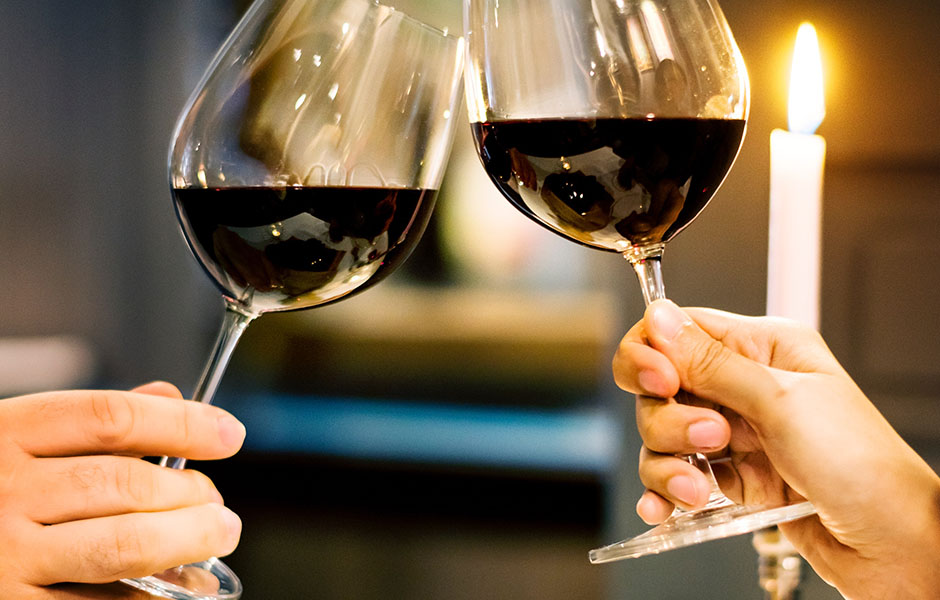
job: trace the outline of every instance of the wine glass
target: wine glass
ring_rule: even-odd
[[[464,19],[468,50],[466,94],[472,128],[484,168],[503,195],[525,215],[558,235],[589,247],[622,254],[636,270],[646,304],[665,297],[660,261],[665,246],[703,210],[729,171],[742,144],[749,105],[749,86],[744,62],[716,0],[465,0]],[[706,457],[698,454],[686,458],[712,478],[712,494],[706,507],[693,511],[676,510],[666,522],[638,537],[590,551],[590,560],[596,563],[641,556],[755,530],[814,513],[811,503],[769,507],[737,505],[720,492]]]
[[[371,0],[256,0],[220,50],[178,120],[169,155],[169,179],[182,232],[197,260],[224,296],[225,314],[222,329],[192,400],[210,402],[241,333],[261,313],[310,308],[349,297],[386,277],[411,253],[428,223],[453,139],[455,115],[462,92],[463,41]],[[240,581],[220,560],[211,560],[124,582],[164,597],[183,600],[237,598],[242,594]],[[184,459],[163,458],[161,465],[182,469]]]

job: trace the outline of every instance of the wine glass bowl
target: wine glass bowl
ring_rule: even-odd
[[[253,319],[266,312],[311,308],[344,299],[382,280],[408,257],[428,223],[454,137],[455,116],[462,89],[463,41],[371,0],[255,0],[221,48],[178,119],[169,154],[169,181],[181,230],[193,254],[223,296],[225,308],[223,325],[192,399],[210,403],[241,334]],[[236,600],[243,591],[237,576],[217,558],[123,582],[159,596],[179,600]],[[182,469],[186,459],[163,457],[161,465]]]
[[[237,31],[237,39],[221,52],[178,126],[170,156],[170,182],[183,232],[196,257],[225,296],[252,313],[306,308],[333,301],[385,277],[410,253],[429,220],[433,204],[451,142],[463,42],[413,20],[401,12],[366,0],[256,2]]]
[[[467,93],[470,117],[483,162],[495,184],[522,212],[553,231],[582,244],[620,253],[669,241],[702,211],[728,172],[743,140],[749,101],[749,87],[743,61],[722,14],[706,0],[607,0],[566,2],[562,0],[493,2],[472,0],[466,4],[468,52]]]
[[[749,84],[744,61],[716,0],[465,0],[464,22],[467,41],[466,95],[470,119],[480,158],[495,187],[526,216],[559,235],[588,247],[622,254],[635,269],[646,304],[665,297],[660,261],[666,245],[701,213],[725,179],[743,143],[749,107]],[[737,506],[720,492],[704,455],[683,457],[711,477],[713,490],[706,507],[697,511],[676,511],[666,522],[642,536],[590,551],[592,563],[635,557],[754,530],[813,513],[810,503],[775,507]]]

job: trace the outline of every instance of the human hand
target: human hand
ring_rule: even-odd
[[[744,317],[707,309],[680,309],[667,300],[651,304],[642,320],[623,338],[613,362],[614,379],[621,388],[637,394],[637,422],[644,444],[640,461],[640,477],[648,489],[637,504],[637,512],[648,524],[663,521],[676,504],[686,508],[700,507],[707,501],[709,486],[704,474],[673,454],[698,452],[730,458],[713,466],[720,487],[731,499],[748,504],[781,504],[807,499],[816,507],[818,515],[780,526],[783,532],[819,574],[849,598],[935,598],[940,584],[935,558],[940,554],[940,478],[898,435],[841,367],[816,331],[780,319]]]
[[[238,451],[246,434],[243,425],[221,408],[184,400],[178,390],[168,383],[152,383],[130,392],[112,391],[68,391],[43,393],[0,400],[0,598],[38,600],[75,598],[79,587],[52,585],[64,582],[105,583],[128,577],[146,576],[179,565],[231,553],[239,542],[241,520],[225,506],[210,479],[195,471],[169,469],[141,460],[142,456],[170,455],[200,460],[227,458]]]
[[[70,583],[53,585],[42,589],[40,598],[56,600],[154,600],[155,596],[120,582],[106,584],[78,584]],[[28,596],[32,598],[36,596]]]

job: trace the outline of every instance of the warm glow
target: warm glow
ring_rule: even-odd
[[[797,133],[813,134],[825,117],[825,105],[823,87],[822,62],[815,28],[810,23],[803,23],[798,31],[791,72],[788,112],[789,131]]]

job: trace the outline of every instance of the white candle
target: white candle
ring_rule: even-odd
[[[799,29],[791,74],[789,108],[789,131],[777,129],[771,133],[771,160],[767,306],[767,314],[791,318],[818,329],[820,299],[822,190],[826,147],[825,138],[813,134],[825,116],[820,55],[815,29],[805,22]]]

